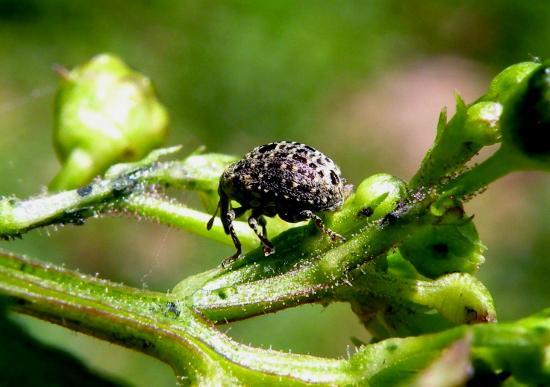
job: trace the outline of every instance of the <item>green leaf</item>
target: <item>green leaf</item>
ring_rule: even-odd
[[[483,254],[486,249],[480,240],[477,231],[473,222],[465,219],[462,224],[440,224],[419,226],[415,232],[400,245],[399,249],[405,259],[409,260],[421,274],[430,278],[436,278],[444,274],[456,272],[475,273],[485,260]]]

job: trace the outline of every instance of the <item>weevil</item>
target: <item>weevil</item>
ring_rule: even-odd
[[[341,208],[345,199],[351,191],[352,185],[347,185],[337,165],[323,153],[307,145],[295,142],[281,141],[258,146],[248,153],[240,160],[228,166],[221,176],[218,189],[220,199],[214,214],[207,224],[207,229],[210,230],[216,215],[221,210],[221,220],[225,233],[230,235],[236,248],[236,253],[224,260],[222,265],[226,266],[240,256],[242,251],[240,242],[233,227],[233,220],[249,210],[248,224],[259,238],[265,255],[273,254],[275,250],[267,235],[265,216],[271,217],[278,215],[281,219],[292,223],[308,220],[313,220],[318,229],[333,240],[345,240],[342,236],[327,228],[316,212],[335,211]],[[240,207],[232,208],[231,200],[239,203]]]

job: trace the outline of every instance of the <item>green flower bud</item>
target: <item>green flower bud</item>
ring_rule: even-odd
[[[388,174],[380,173],[369,177],[359,184],[356,191],[353,202],[356,209],[364,212],[367,207],[372,208],[373,212],[370,219],[380,219],[395,209],[397,203],[405,197],[407,192],[406,185],[402,180]]]
[[[479,146],[485,146],[494,144],[500,141],[500,127],[499,122],[502,111],[502,105],[497,102],[478,102],[468,108],[466,114],[466,119],[464,125],[464,131],[466,143],[472,143],[476,145],[476,149]]]
[[[361,182],[354,193],[347,199],[341,211],[334,213],[329,222],[330,227],[336,231],[344,234],[351,229],[355,229],[365,224],[370,221],[382,218],[396,208],[397,203],[405,197],[407,193],[406,184],[401,180],[388,174],[374,174]]]
[[[58,155],[63,165],[61,170],[51,183],[50,188],[54,190],[72,189],[87,183],[95,176],[102,173],[111,165],[118,162],[137,160],[143,157],[153,149],[160,146],[166,137],[168,126],[168,115],[164,106],[160,104],[149,79],[131,69],[117,57],[103,53],[82,65],[64,74],[55,100],[55,112],[54,143]]]
[[[504,104],[524,80],[540,65],[533,62],[526,62],[510,66],[495,77],[491,83],[488,92],[473,104],[467,107],[459,96],[457,95],[456,112],[452,119],[447,122],[445,110],[441,113],[438,125],[437,134],[434,144],[425,157],[419,170],[411,180],[409,185],[413,188],[436,183],[442,179],[445,175],[449,175],[463,167],[465,163],[478,153],[481,148],[501,141],[501,118]]]
[[[485,101],[504,102],[509,95],[516,87],[520,83],[537,68],[541,64],[534,62],[522,62],[508,67],[498,74],[491,82],[488,91],[480,100]]]
[[[436,138],[432,147],[427,153],[419,170],[411,180],[410,187],[414,188],[424,185],[430,185],[436,183],[446,176],[459,169],[478,152],[482,147],[496,143],[500,140],[499,121],[502,109],[500,103],[490,102],[479,102],[467,108],[461,97],[456,95],[456,113],[448,122],[445,109],[440,113]]]
[[[486,287],[477,279],[471,275],[463,273],[455,273],[442,276],[436,280],[429,280],[397,278],[380,281],[375,276],[366,278],[374,292],[367,292],[351,301],[352,309],[367,328],[377,339],[381,339],[394,336],[409,336],[438,331],[458,324],[471,324],[496,321],[496,313],[491,295]]]
[[[493,181],[511,172],[521,170],[550,170],[550,144],[548,140],[550,133],[550,63],[540,65],[518,85],[514,89],[504,103],[500,122],[502,137],[502,144],[499,150],[483,162],[440,188],[441,196],[434,205],[441,208],[441,204],[451,198],[458,200],[466,198],[486,186]]]
[[[452,273],[454,274],[445,275],[421,288],[415,296],[417,302],[435,309],[446,319],[456,324],[486,322],[492,322],[496,321],[496,313],[490,293],[483,283],[473,276],[463,273]]]
[[[410,261],[421,274],[430,278],[436,278],[444,274],[456,272],[474,273],[484,261],[483,253],[486,248],[481,242],[474,224],[468,220],[462,220],[460,225],[453,222],[448,223],[444,221],[440,224],[422,226],[413,234],[403,242],[399,249],[404,258]]]
[[[520,88],[511,96],[505,105],[502,120],[503,144],[507,149],[516,151],[527,162],[518,169],[550,169],[550,112],[550,62],[539,66],[522,84]]]

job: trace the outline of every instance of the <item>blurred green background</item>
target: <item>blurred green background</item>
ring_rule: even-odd
[[[101,52],[112,52],[152,79],[172,118],[170,144],[183,144],[186,153],[203,144],[215,152],[242,154],[259,144],[275,140],[296,140],[315,146],[337,161],[347,179],[356,184],[372,173],[387,172],[407,180],[412,176],[433,138],[438,112],[446,104],[453,112],[453,92],[458,91],[469,103],[483,93],[491,77],[508,65],[535,57],[550,58],[550,4],[547,0],[427,1],[166,1],[135,1],[0,0],[0,195],[30,196],[40,193],[59,168],[51,143],[53,98],[57,84],[53,64],[72,67]],[[20,241],[0,243],[1,248],[136,286],[166,291],[187,275],[213,267],[233,249],[161,226],[122,217],[89,221],[85,226],[33,231]],[[474,215],[482,239],[488,247],[487,261],[478,274],[493,293],[501,321],[516,318],[550,305],[550,179],[539,173],[508,175],[466,206]],[[328,356],[345,356],[352,348],[350,337],[369,339],[346,304],[326,307],[307,306],[220,328],[238,340],[255,345]],[[68,350],[90,367],[135,386],[173,386],[175,381],[168,367],[146,356],[26,317],[12,316],[41,341]]]

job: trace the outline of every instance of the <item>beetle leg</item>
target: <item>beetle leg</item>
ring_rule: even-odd
[[[301,216],[307,219],[310,219],[314,221],[317,228],[323,233],[327,235],[334,241],[339,240],[343,242],[346,240],[344,237],[328,228],[324,224],[321,218],[309,210],[305,210],[300,213],[300,217]]]
[[[218,206],[221,211],[221,220],[225,233],[231,236],[233,242],[237,250],[235,254],[227,258],[222,261],[222,268],[227,266],[241,255],[242,250],[241,248],[241,244],[237,236],[232,223],[235,217],[235,213],[230,207],[229,200],[227,196],[223,191],[219,190],[220,200]],[[208,223],[207,227],[212,225],[214,217]]]
[[[271,242],[267,238],[265,231],[265,218],[262,223],[261,219],[259,224],[263,223],[262,228],[263,232],[261,234],[259,228],[258,230],[259,222],[254,213],[253,213],[248,219],[248,224],[256,234],[260,240],[262,244],[264,255],[267,256],[273,254],[275,250]]]
[[[233,210],[228,210],[225,215],[222,219],[225,219],[225,223],[227,226],[227,234],[230,235],[237,250],[236,253],[222,261],[222,267],[226,267],[230,264],[240,256],[242,251],[240,242],[237,236],[232,223],[235,217],[235,214]]]
[[[221,196],[215,211],[211,218],[209,220],[207,224],[207,230],[211,229],[216,216],[221,206],[222,212],[221,216],[222,220],[222,224],[224,225],[224,230],[227,235],[229,230],[224,222],[225,213],[229,210],[229,205],[225,203],[229,200],[225,196]],[[248,209],[242,206],[233,210],[234,212],[234,218],[237,218],[244,214]]]
[[[262,232],[263,236],[267,239],[268,238],[266,226],[266,220],[264,216],[259,216],[258,218],[258,222],[261,226],[262,228]]]
[[[220,212],[220,216],[223,227],[226,234],[229,234],[229,225],[230,221],[228,221],[229,217],[228,218],[228,214],[230,210],[229,203],[230,205],[229,200],[227,196],[223,191],[219,190],[220,201],[219,202]],[[213,222],[212,218],[211,221]]]

